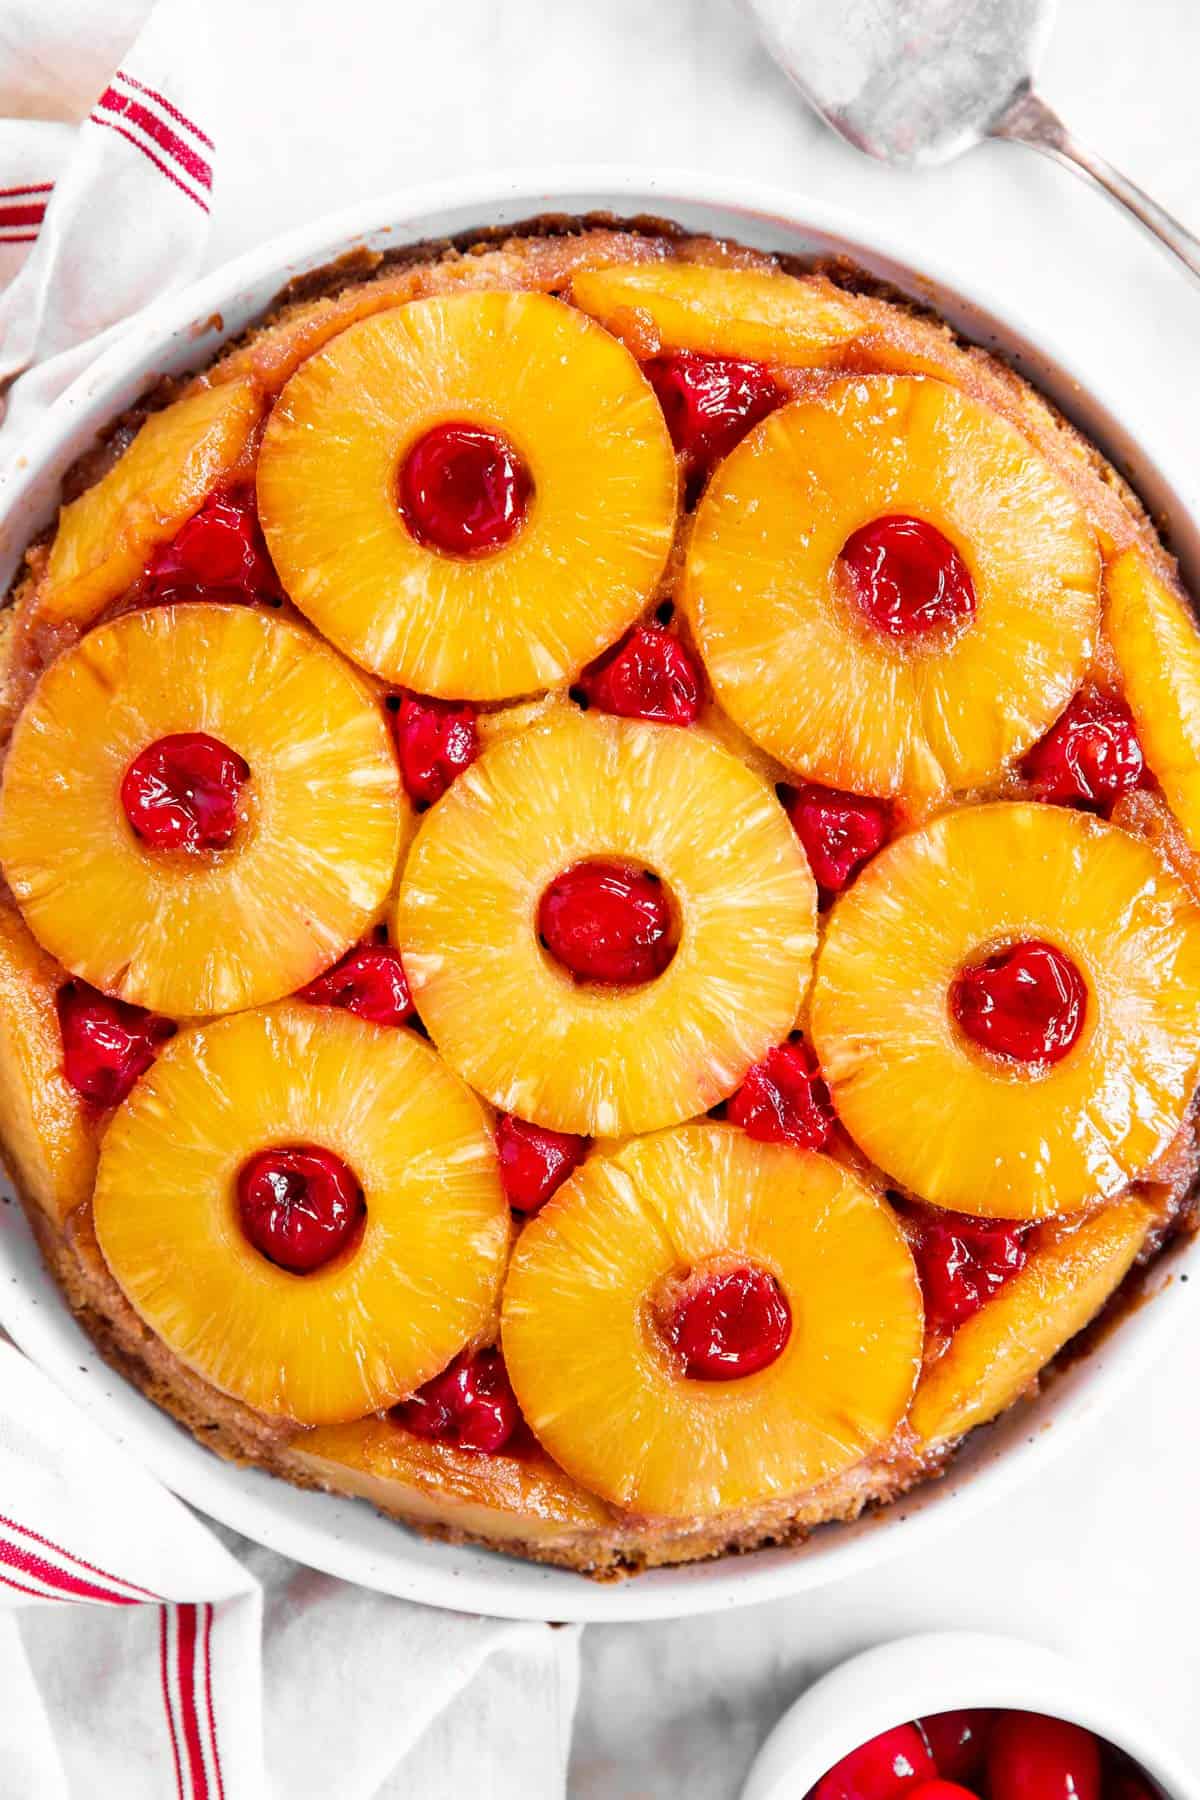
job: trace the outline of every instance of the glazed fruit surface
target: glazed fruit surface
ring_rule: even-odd
[[[787,1540],[909,1488],[1015,1401],[1191,1215],[1200,1026],[1200,641],[1169,557],[1117,476],[1016,378],[899,304],[732,246],[596,227],[383,265],[286,309],[100,453],[19,582],[3,649],[6,746],[0,801],[0,1134],[55,1271],[110,1353],[220,1449],[296,1480],[364,1496],[401,1519],[601,1574]],[[819,1786],[820,1800],[973,1793],[980,1760],[968,1716],[871,1748]],[[1041,1751],[997,1737],[995,1786]]]

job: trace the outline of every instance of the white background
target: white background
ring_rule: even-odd
[[[1069,334],[1113,371],[1109,389],[1142,388],[1139,411],[1187,474],[1195,462],[1200,289],[1099,198],[1031,151],[992,145],[943,170],[917,176],[880,169],[823,132],[763,54],[730,0],[208,0],[196,9],[196,56],[210,62],[213,80],[241,97],[236,130],[221,143],[210,265],[290,225],[403,182],[545,162],[627,162],[747,175],[852,206],[866,218],[920,227],[933,255],[952,251],[996,297]],[[1196,1548],[1200,1321],[1193,1322],[1157,1374],[1024,1495],[880,1570],[812,1596],[703,1621],[588,1629],[573,1774],[579,1797],[732,1797],[765,1733],[806,1680],[851,1650],[912,1629],[958,1624],[1013,1631],[1068,1650],[1118,1676],[1126,1691],[1200,1767],[1200,1557]],[[1040,85],[1078,132],[1200,230],[1200,10],[1192,0],[1064,0]],[[76,117],[77,95],[58,93],[50,58],[37,113]],[[117,54],[144,6],[109,0]],[[1200,473],[1187,497],[1200,503]]]

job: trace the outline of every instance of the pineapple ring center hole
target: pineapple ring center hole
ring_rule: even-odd
[[[595,857],[575,863],[555,877],[543,891],[536,914],[539,943],[556,966],[566,971],[579,985],[620,988],[644,985],[658,978],[672,962],[681,936],[679,909],[669,888],[656,872],[629,861]]]
[[[213,851],[227,849],[249,818],[243,791],[252,773],[245,759],[224,742],[201,731],[168,735],[153,741],[129,762],[120,784],[120,800],[127,821],[137,840],[151,850]]]
[[[236,1180],[236,1210],[241,1230],[252,1247],[270,1263],[295,1275],[310,1274],[349,1252],[360,1239],[366,1216],[364,1192],[354,1173],[342,1159],[328,1149],[309,1144],[271,1146],[257,1152],[242,1165]]]
[[[1042,939],[1023,939],[1004,945],[966,963],[953,978],[948,995],[950,1014],[960,1033],[973,1045],[1033,1073],[1041,1073],[1067,1056],[1083,1030],[1088,1008],[1088,986],[1077,964],[1067,953]]]
[[[647,1310],[650,1331],[667,1353],[673,1370],[687,1379],[704,1382],[739,1380],[773,1365],[786,1347],[792,1332],[792,1312],[786,1296],[776,1277],[760,1264],[728,1254],[670,1272],[648,1299]]]
[[[490,555],[509,544],[525,524],[535,488],[530,468],[511,443],[496,430],[462,421],[447,421],[426,431],[404,452],[396,476],[396,498],[401,517],[411,536],[424,547],[448,556],[467,558]]]
[[[976,609],[975,585],[965,560],[944,533],[927,521],[907,515],[883,515],[849,535],[835,564],[840,585],[858,610],[880,634],[897,644],[934,639],[945,648],[970,624]]]

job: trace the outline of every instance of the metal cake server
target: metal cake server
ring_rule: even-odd
[[[940,164],[989,137],[1028,143],[1099,185],[1199,276],[1200,240],[1135,184],[1079,142],[1033,88],[1033,74],[1052,21],[1054,0],[744,0],[774,57],[827,124],[863,152],[889,163],[911,166]]]

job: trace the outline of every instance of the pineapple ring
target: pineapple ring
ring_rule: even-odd
[[[849,1170],[823,1156],[754,1141],[731,1126],[694,1124],[628,1143],[610,1155],[594,1154],[522,1232],[510,1264],[502,1304],[502,1340],[509,1374],[527,1422],[552,1456],[585,1487],[634,1512],[672,1518],[707,1516],[802,1492],[850,1468],[888,1439],[904,1417],[916,1382],[923,1345],[923,1305],[911,1252],[890,1207]],[[654,1292],[677,1271],[731,1253],[771,1272],[788,1298],[794,1324],[787,1345],[771,1365],[738,1381],[687,1380],[649,1321]]]
[[[993,777],[1044,733],[1075,691],[1094,649],[1099,624],[1100,557],[1087,517],[1063,482],[1009,423],[960,391],[933,379],[877,376],[836,381],[820,397],[792,402],[754,429],[718,469],[699,507],[685,569],[684,597],[701,653],[719,699],[748,735],[791,768],[828,785],[863,793],[928,795],[971,786]],[[899,645],[869,625],[842,590],[837,559],[852,533],[876,519],[900,513],[934,524],[964,559],[976,590],[975,616],[954,642],[935,647]]]
[[[535,293],[476,292],[418,300],[351,326],[292,376],[268,420],[258,466],[259,514],[273,558],[290,597],[321,631],[356,661],[389,681],[435,696],[482,701],[502,699],[565,683],[636,620],[654,592],[672,544],[677,496],[676,461],[659,403],[628,350],[593,321],[552,297]],[[425,547],[412,536],[395,502],[397,471],[407,451],[433,427],[453,420],[495,430],[517,450],[533,477],[534,492],[524,524],[507,546],[489,555],[463,559]]]
[[[559,1131],[606,1136],[653,1129],[699,1114],[733,1092],[749,1067],[791,1029],[808,986],[815,943],[815,887],[802,849],[767,783],[715,742],[678,728],[564,709],[559,716],[491,745],[423,819],[405,868],[394,927],[416,1004],[435,1042],[453,1068],[498,1107]],[[537,935],[537,906],[546,887],[564,869],[599,856],[645,865],[660,876],[674,898],[680,925],[679,945],[663,975],[641,986],[616,990],[580,986],[544,952]]]
[[[200,1025],[174,1038],[114,1117],[103,1140],[94,1204],[96,1234],[109,1268],[141,1319],[191,1368],[222,1391],[268,1414],[312,1424],[345,1422],[392,1404],[430,1379],[493,1322],[510,1234],[510,1216],[483,1107],[414,1032],[368,1024],[346,1011],[287,1004]],[[367,1219],[354,1245],[313,1274],[291,1275],[254,1251],[237,1222],[238,1170],[259,1148],[298,1140],[329,1148],[352,1168],[364,1191]]]
[[[985,1217],[1036,1219],[1117,1195],[1164,1150],[1182,1123],[1200,1071],[1200,913],[1148,844],[1085,814],[1042,805],[998,802],[946,814],[884,849],[835,905],[818,962],[811,1011],[812,1036],[841,1121],[869,1157],[891,1177],[932,1204]],[[1063,1059],[1038,1075],[1004,1066],[961,1039],[951,1020],[948,992],[960,968],[1008,942],[1047,939],[1073,959],[1089,991],[1082,1032]]]
[[[192,602],[125,614],[89,634],[48,668],[16,726],[0,792],[0,863],[33,935],[74,974],[123,999],[176,1016],[216,1014],[277,999],[309,981],[354,942],[388,897],[401,845],[412,825],[382,710],[355,671],[305,629],[251,608]],[[118,796],[122,774],[134,756],[161,737],[198,728],[220,738],[251,764],[250,815],[231,848],[205,856],[151,851],[131,831]]]

